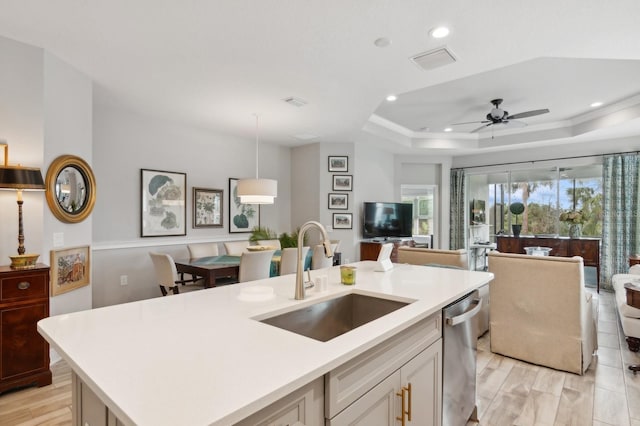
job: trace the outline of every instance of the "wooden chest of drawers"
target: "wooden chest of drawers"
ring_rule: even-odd
[[[585,266],[591,266],[596,267],[597,290],[599,293],[600,257],[600,240],[596,238],[584,238],[574,239],[563,237],[556,238],[538,237],[521,237],[517,238],[509,236],[496,236],[497,244],[497,250],[506,253],[512,253],[525,254],[525,248],[538,246],[552,248],[550,255],[566,257],[581,256]]]
[[[14,270],[6,266],[0,266],[0,393],[13,388],[34,384],[39,386],[43,386],[51,383],[51,372],[49,368],[49,345],[37,331],[37,321],[49,316],[49,267],[39,263],[34,269],[22,270]]]

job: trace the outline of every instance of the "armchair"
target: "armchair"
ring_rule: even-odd
[[[528,362],[582,375],[590,365],[593,353],[597,348],[597,336],[591,295],[584,290],[583,258],[576,256],[571,258],[561,257],[547,257],[491,252],[488,256],[489,270],[495,277],[490,286],[490,343],[492,352]]]

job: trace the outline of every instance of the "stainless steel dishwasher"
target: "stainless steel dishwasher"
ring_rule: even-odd
[[[476,371],[477,329],[475,315],[479,312],[482,306],[482,301],[477,290],[450,304],[443,309],[443,346],[443,426],[465,426],[469,418],[476,415]]]

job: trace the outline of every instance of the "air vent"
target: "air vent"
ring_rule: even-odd
[[[307,105],[307,102],[301,99],[293,97],[290,97],[283,99],[283,101],[293,106],[297,107],[301,107]]]
[[[456,62],[456,59],[452,52],[445,47],[441,47],[427,52],[421,53],[411,58],[410,58],[416,65],[425,70],[431,70],[446,65]]]

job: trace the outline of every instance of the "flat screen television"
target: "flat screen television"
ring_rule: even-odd
[[[408,237],[412,237],[412,228],[413,204],[386,202],[365,202],[363,216],[363,238],[372,238],[387,237],[391,238]]]

